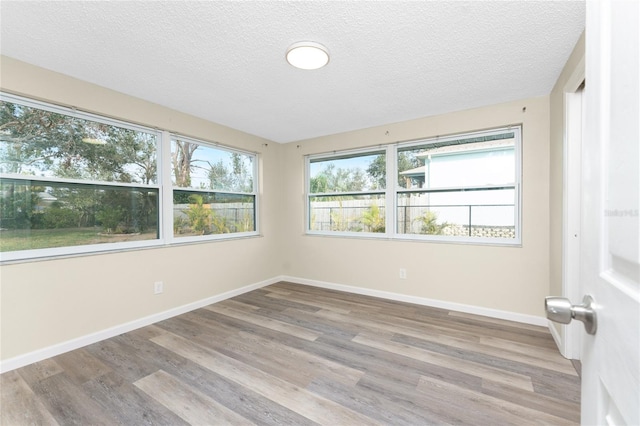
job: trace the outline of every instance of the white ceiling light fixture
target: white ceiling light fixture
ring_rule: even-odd
[[[286,58],[289,64],[297,68],[308,70],[314,70],[324,67],[329,61],[329,53],[326,47],[321,44],[314,42],[298,42],[293,44],[287,49]]]

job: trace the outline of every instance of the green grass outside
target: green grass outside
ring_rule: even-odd
[[[74,228],[72,229],[4,230],[0,231],[0,252],[18,251],[25,250],[84,245],[109,243],[130,241],[151,240],[157,237],[155,230],[146,233],[134,234],[101,235],[99,229],[95,228]]]

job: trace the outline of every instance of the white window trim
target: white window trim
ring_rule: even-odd
[[[442,137],[428,138],[357,149],[309,155],[305,157],[305,234],[317,236],[363,238],[416,241],[443,243],[522,247],[522,193],[521,189],[522,171],[522,125],[518,124],[480,131],[459,133]],[[515,140],[514,149],[515,173],[516,181],[507,184],[495,185],[483,185],[468,187],[435,188],[426,190],[420,189],[407,189],[399,186],[396,178],[397,174],[397,154],[400,149],[418,146],[441,143],[454,140],[505,133],[513,131]],[[515,238],[493,238],[458,236],[449,236],[399,233],[397,227],[398,194],[418,192],[431,192],[466,189],[489,189],[506,187],[514,189],[514,207],[516,211],[514,216]],[[310,165],[313,160],[323,159],[328,160],[354,155],[380,152],[385,149],[386,159],[387,182],[385,190],[381,191],[317,194],[310,194]],[[310,229],[311,208],[310,201],[310,196],[334,195],[357,195],[380,194],[385,194],[385,233],[326,231],[315,231]]]
[[[168,181],[165,185],[170,195],[166,200],[171,200],[171,203],[166,202],[169,211],[165,212],[167,218],[171,218],[166,221],[168,228],[168,240],[169,244],[194,243],[198,242],[222,240],[260,236],[258,214],[258,169],[257,164],[259,160],[257,153],[246,151],[242,151],[218,144],[174,133],[163,132],[163,144],[164,142],[164,133],[168,133],[168,150],[163,152],[171,153],[171,140],[176,139],[211,148],[252,157],[253,187],[253,192],[240,192],[206,189],[174,186],[172,181],[171,172],[171,165],[169,161],[165,162],[168,168],[168,174],[162,176],[168,176]],[[180,237],[176,237],[173,232],[173,225],[174,215],[173,204],[173,190],[189,192],[199,192],[208,194],[245,195],[254,197],[254,220],[255,230],[253,231]]]
[[[47,177],[10,173],[0,173],[0,178],[10,180],[15,180],[37,182],[41,182],[64,183],[76,185],[102,186],[117,187],[144,188],[159,189],[161,185],[151,184],[120,182],[114,182],[94,180],[86,180],[52,177]]]

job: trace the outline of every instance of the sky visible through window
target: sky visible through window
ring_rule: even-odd
[[[347,170],[360,170],[365,173],[369,166],[379,154],[375,154],[334,160],[312,161],[310,163],[310,177],[316,177],[322,171],[328,162],[334,163],[339,168]]]
[[[234,173],[248,176],[253,174],[253,158],[249,155],[229,151],[204,144],[187,141],[186,142],[196,147],[192,154],[190,162],[191,169],[190,176],[191,183],[188,187],[202,189],[214,189],[212,186],[212,171],[222,169],[226,171],[225,175],[229,175]],[[185,142],[185,140],[178,138],[172,138],[171,145],[172,154],[176,152],[176,141]],[[173,181],[174,185],[176,184],[174,172]],[[234,156],[237,162],[234,165]]]

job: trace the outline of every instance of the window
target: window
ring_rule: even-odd
[[[173,221],[174,237],[182,239],[189,237],[221,234],[254,232],[256,228],[255,224],[256,198],[254,181],[255,171],[255,156],[249,154],[222,149],[183,137],[173,136],[171,142],[173,201]]]
[[[215,238],[214,234],[256,233],[255,155],[208,146],[203,142],[174,138],[170,144],[172,152],[162,155],[163,137],[169,138],[168,133],[4,94],[0,102],[0,254],[2,261],[158,245],[175,242]],[[173,188],[163,181],[163,176],[172,175]]]
[[[520,126],[461,135],[416,141],[386,146],[387,155],[380,154],[377,158],[358,156],[358,165],[352,160],[341,168],[336,165],[326,169],[341,172],[333,174],[344,176],[358,175],[361,181],[375,183],[377,189],[387,189],[375,193],[378,201],[377,213],[364,201],[348,193],[342,196],[339,207],[341,223],[357,223],[355,230],[365,230],[375,212],[381,216],[385,202],[393,207],[388,214],[393,216],[386,220],[378,218],[376,232],[384,233],[386,237],[413,239],[502,244],[519,244],[520,240]],[[309,210],[312,216],[308,232],[332,234],[343,229],[329,226],[319,226],[313,214],[319,215],[318,199],[329,194],[315,194],[314,179],[314,164],[318,161],[329,166],[342,159],[341,153],[326,157],[309,157]],[[395,176],[387,175],[384,170],[393,170]],[[357,208],[366,210],[359,214]]]
[[[520,128],[513,128],[468,135],[463,135],[424,141],[415,144],[401,145],[397,147],[397,166],[398,174],[396,196],[397,217],[396,233],[403,235],[424,235],[446,237],[465,241],[477,239],[508,242],[517,240],[518,206],[518,166],[516,147],[519,153]]]
[[[328,157],[311,157],[308,162],[308,222],[310,231],[352,233],[385,233],[385,199],[386,177],[385,169],[386,153],[378,150],[365,152],[345,153]]]

